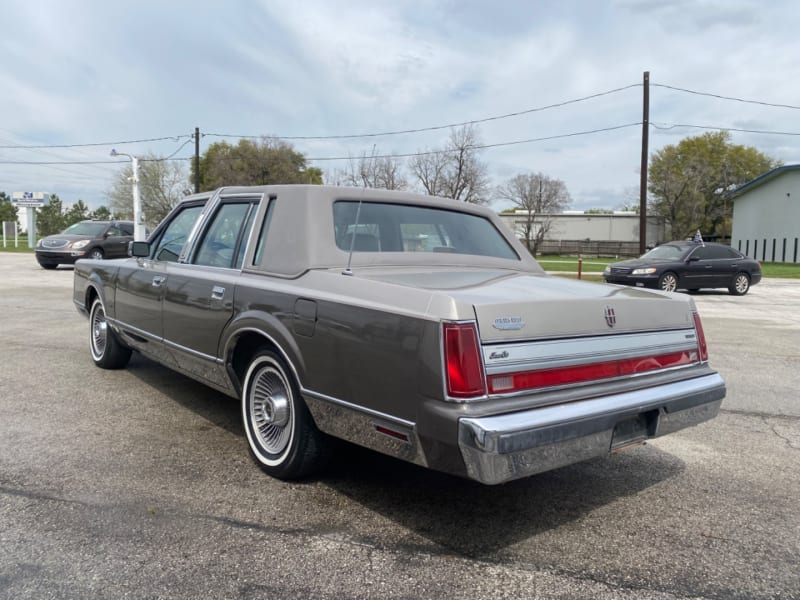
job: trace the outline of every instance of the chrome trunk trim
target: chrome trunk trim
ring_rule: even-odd
[[[606,361],[638,357],[643,355],[668,353],[686,350],[696,350],[698,342],[694,327],[680,330],[611,335],[534,342],[484,345],[482,349],[487,375],[588,364],[599,361]]]

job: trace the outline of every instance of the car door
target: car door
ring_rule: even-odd
[[[170,352],[164,348],[162,306],[167,275],[167,265],[178,260],[190,234],[201,215],[205,201],[187,204],[171,215],[170,219],[151,246],[151,255],[147,258],[132,259],[123,262],[119,269],[115,297],[115,317],[128,344],[170,365],[175,362]]]
[[[255,214],[261,197],[251,196],[222,198],[212,214],[186,262],[174,262],[167,266],[163,305],[163,328],[165,344],[171,349],[180,368],[222,387],[229,384],[219,352],[219,342],[223,329],[232,317],[235,286],[240,273],[246,247]]]
[[[130,237],[126,234],[121,224],[114,224],[112,223],[103,235],[104,239],[101,245],[105,258],[119,258],[126,257],[128,244],[132,239],[132,231]]]
[[[714,283],[712,287],[728,287],[732,282],[737,270],[740,259],[738,253],[728,246],[721,245],[719,246],[710,246],[711,256],[710,260],[713,264],[712,273]]]
[[[684,268],[684,272],[680,286],[689,289],[694,289],[714,287],[715,281],[713,273],[713,264],[709,247],[699,245],[687,256]]]

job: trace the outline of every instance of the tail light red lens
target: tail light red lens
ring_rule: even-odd
[[[447,392],[450,397],[463,399],[478,397],[486,395],[486,382],[481,357],[479,340],[476,325],[472,323],[445,323],[443,326],[444,356],[447,384]]]
[[[706,341],[699,313],[695,312],[693,314],[695,328],[698,340],[698,348],[701,362],[708,362],[708,353]]]
[[[694,364],[698,361],[694,352],[680,351],[671,353],[608,361],[583,365],[576,365],[557,368],[490,376],[489,381],[489,392],[493,394],[514,392],[545,387],[579,383],[629,375],[641,374],[657,370]]]

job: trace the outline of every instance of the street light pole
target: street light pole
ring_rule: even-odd
[[[146,237],[146,233],[145,226],[143,222],[139,189],[139,166],[138,159],[134,156],[130,154],[117,152],[115,149],[111,149],[110,156],[125,156],[131,159],[132,165],[132,178],[131,176],[133,199],[134,241],[145,241]]]

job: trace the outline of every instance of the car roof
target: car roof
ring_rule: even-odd
[[[80,222],[83,223],[97,223],[104,224],[121,223],[132,224],[134,221],[113,219],[114,220],[106,220],[87,219]]]

